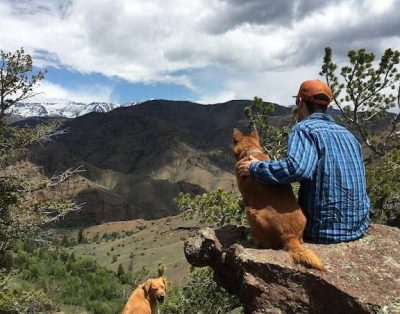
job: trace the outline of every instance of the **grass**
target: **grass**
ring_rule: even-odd
[[[186,260],[183,249],[184,240],[189,236],[190,232],[187,228],[194,226],[194,221],[186,221],[180,216],[174,216],[151,221],[139,220],[115,222],[94,226],[84,229],[84,236],[87,242],[75,245],[69,248],[74,253],[76,257],[90,256],[96,259],[99,264],[107,268],[116,272],[120,262],[126,271],[132,262],[132,271],[138,271],[145,267],[149,272],[149,276],[156,275],[160,262],[165,268],[165,275],[168,279],[175,286],[181,287],[185,284],[189,270],[189,265]],[[66,230],[58,229],[57,232],[60,235],[68,234],[76,239],[78,233],[78,229],[72,229]],[[113,232],[117,233],[117,237],[106,240],[104,237],[105,234],[111,235]],[[99,241],[95,241],[96,234],[98,234],[99,239],[104,238]]]

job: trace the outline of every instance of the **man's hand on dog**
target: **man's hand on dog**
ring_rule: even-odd
[[[249,176],[250,174],[250,166],[252,162],[257,161],[259,160],[252,156],[248,156],[240,160],[236,163],[236,172],[241,176]]]

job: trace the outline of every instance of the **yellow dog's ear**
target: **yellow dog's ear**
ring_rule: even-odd
[[[254,129],[250,135],[251,136],[257,139],[259,139],[258,133],[256,128],[254,128]]]
[[[151,280],[153,279],[149,279],[147,280],[143,283],[142,287],[143,291],[144,289],[145,297],[148,297],[151,286]]]
[[[167,291],[167,282],[165,277],[162,277],[163,282],[165,287],[165,291]]]
[[[233,130],[233,137],[234,143],[236,143],[240,141],[243,137],[243,135],[241,131],[239,129],[235,128]]]

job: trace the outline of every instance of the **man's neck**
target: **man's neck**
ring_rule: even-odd
[[[324,119],[334,121],[332,117],[329,112],[324,112],[326,113],[320,112],[317,112],[307,115],[300,120],[297,121],[300,122],[305,120],[314,119]]]

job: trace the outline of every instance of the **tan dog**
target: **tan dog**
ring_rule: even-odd
[[[284,249],[288,251],[296,263],[301,263],[307,266],[320,270],[325,270],[325,267],[318,257],[309,249],[302,245],[302,239],[303,233],[306,223],[306,219],[302,211],[297,202],[290,184],[280,185],[270,185],[259,183],[250,176],[241,176],[237,174],[237,180],[239,189],[245,202],[246,212],[250,226],[250,237],[257,245],[263,248],[280,249]],[[250,136],[244,136],[238,129],[234,129],[233,134],[234,144],[233,151],[237,161],[250,155],[260,160],[270,160],[269,156],[265,154],[260,144],[257,132],[253,131]]]
[[[166,281],[164,277],[160,277],[158,278],[153,278],[149,279],[143,283],[138,286],[131,295],[126,304],[121,314],[158,314],[158,303],[163,303],[166,293],[167,288]]]

